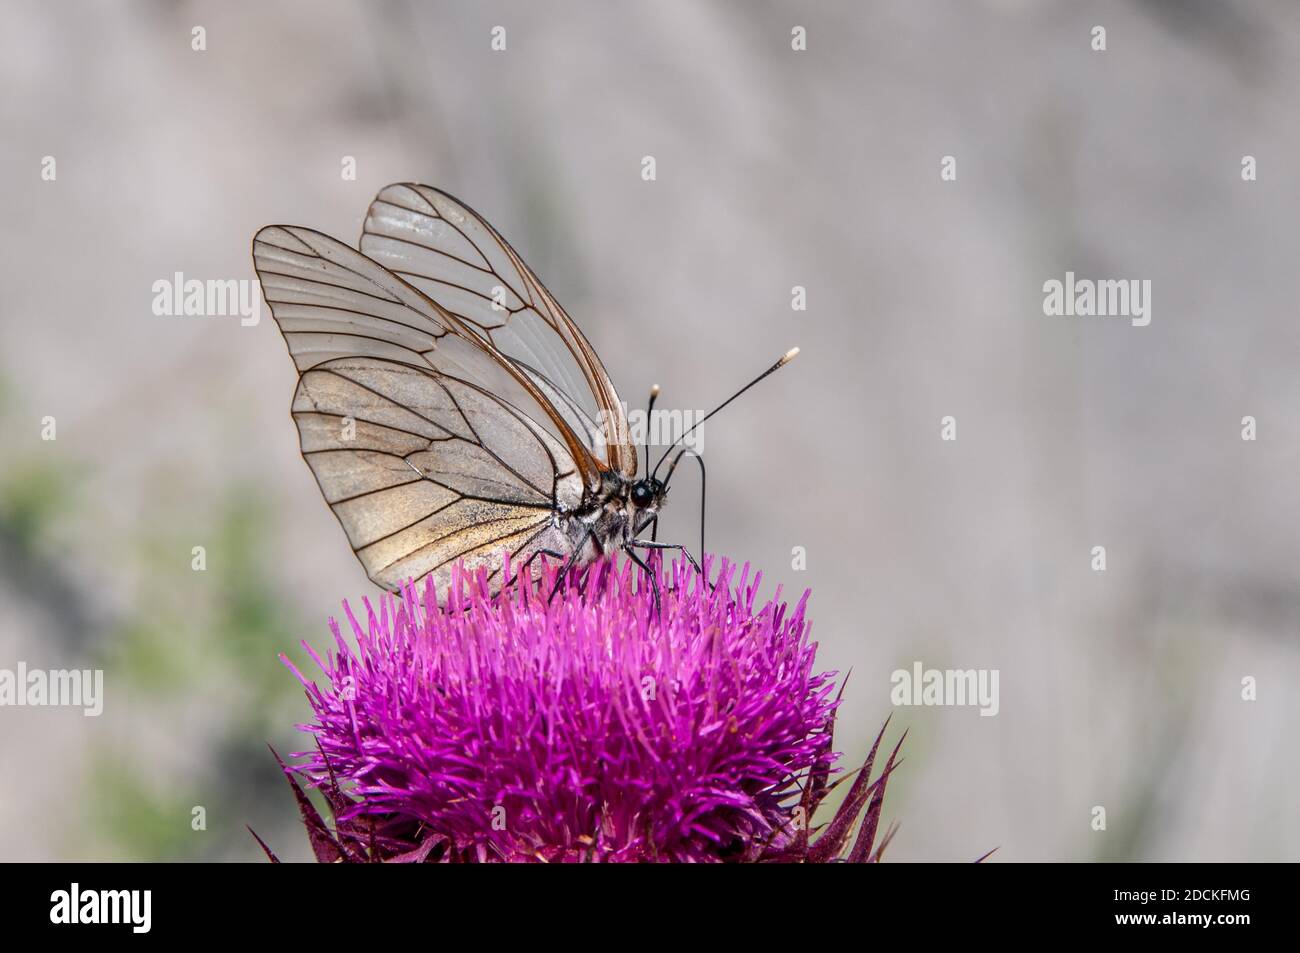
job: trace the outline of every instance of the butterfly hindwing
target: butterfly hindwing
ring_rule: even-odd
[[[554,505],[577,506],[583,487],[565,447],[513,408],[478,387],[435,371],[369,357],[348,357],[320,364],[302,374],[292,407],[304,456],[370,578],[387,589],[432,573],[440,589],[448,581],[451,563],[462,556],[469,566],[487,565],[495,574],[503,550],[525,559],[535,548],[557,549],[565,544],[552,529]]]

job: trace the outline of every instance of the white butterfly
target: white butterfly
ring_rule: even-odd
[[[369,208],[358,251],[319,232],[296,226],[265,226],[253,239],[253,257],[264,295],[301,375],[291,409],[299,430],[302,453],[370,579],[391,591],[430,575],[441,592],[458,560],[468,568],[486,567],[495,589],[502,585],[506,553],[516,570],[543,553],[580,566],[618,548],[644,566],[636,548],[686,550],[637,536],[656,522],[679,451],[663,481],[653,473],[637,478],[637,458],[622,405],[607,371],[580,330],[506,241],[479,215],[445,192],[424,185],[394,184],[381,191]],[[793,349],[754,382],[788,362],[799,349]]]

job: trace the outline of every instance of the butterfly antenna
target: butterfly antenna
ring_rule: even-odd
[[[738,398],[758,383],[790,362],[799,352],[799,347],[794,347],[788,351],[776,362],[720,404],[689,428],[676,440],[670,445],[656,464],[652,475],[657,472],[674,448],[702,424]]]
[[[646,468],[647,476],[650,472],[650,445],[649,438],[652,415],[654,405],[660,393],[660,385],[654,384],[651,388],[646,411],[646,433],[645,446]]]

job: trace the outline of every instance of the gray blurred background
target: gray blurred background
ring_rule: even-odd
[[[667,407],[706,408],[795,343],[803,356],[707,427],[710,549],[752,561],[794,596],[808,586],[823,667],[852,671],[836,747],[857,762],[887,714],[911,731],[885,809],[902,826],[889,851],[896,860],[971,860],[996,845],[999,860],[1296,860],[1300,853],[1296,727],[1300,727],[1300,534],[1296,534],[1300,327],[1296,319],[1300,142],[1300,7],[1292,3],[1142,2],[498,3],[4,3],[0,41],[0,322],[0,599],[0,667],[104,667],[106,712],[97,720],[72,709],[0,708],[0,859],[257,859],[249,823],[290,859],[308,856],[292,803],[264,745],[296,751],[306,703],[276,653],[324,641],[339,600],[374,593],[300,458],[288,406],[296,377],[272,319],[155,317],[151,284],[162,277],[251,278],[250,237],[266,222],[306,224],[354,243],[369,199],[389,181],[427,181],[469,201],[509,238],[588,333],[632,406],[658,381]],[[1065,274],[1152,280],[1152,323],[1043,316],[1042,283]],[[890,707],[890,673],[917,660],[931,667],[1000,669],[1002,710]],[[693,540],[697,490],[689,474],[675,490],[665,535]],[[1258,182],[1241,181],[1241,156],[1257,157]],[[957,157],[957,181],[940,181],[941,156]],[[1092,25],[1107,27],[1107,52],[1090,50]],[[1242,416],[1258,418],[1258,441],[1240,439]],[[807,27],[808,51],[791,51],[792,26]],[[957,418],[958,440],[939,440],[942,416]],[[194,545],[207,547],[207,572],[190,571]],[[808,310],[791,311],[792,286],[807,287]],[[656,156],[658,181],[641,180],[642,156]],[[1107,547],[1108,571],[1091,571],[1094,545]],[[1258,679],[1258,701],[1241,700],[1242,677]],[[57,181],[41,181],[43,156],[57,158]],[[57,441],[40,440],[44,416],[57,418]],[[1107,808],[1107,831],[1091,830],[1093,806]],[[341,179],[342,156],[356,157],[357,181]],[[489,47],[495,25],[506,27],[507,51]],[[191,830],[193,806],[207,809],[207,830]],[[205,27],[207,51],[191,50],[193,26]]]

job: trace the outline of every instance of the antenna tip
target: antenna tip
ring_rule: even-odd
[[[660,393],[660,388],[658,384],[653,384],[650,390],[650,396],[653,398],[657,397]]]
[[[792,360],[799,354],[800,350],[797,346],[788,350],[778,363],[778,366],[782,366],[788,363]]]

